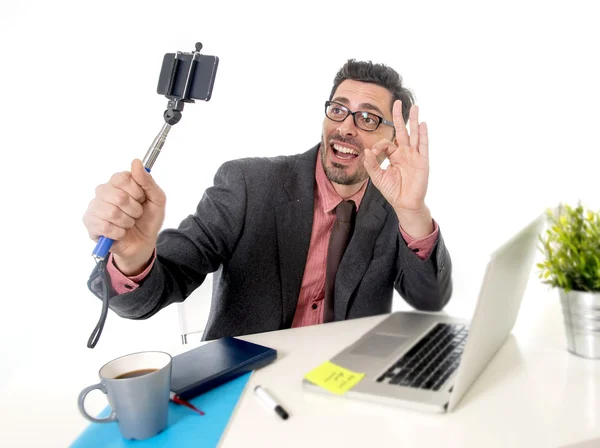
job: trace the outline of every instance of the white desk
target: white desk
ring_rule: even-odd
[[[289,447],[326,446],[468,447],[555,447],[600,437],[600,362],[577,357],[566,352],[560,305],[553,294],[525,302],[513,333],[487,368],[471,388],[454,412],[446,415],[431,415],[380,405],[321,395],[304,391],[300,383],[302,376],[382,319],[377,317],[251,336],[243,339],[276,347],[282,355],[276,363],[255,372],[222,440],[222,447],[258,446]],[[251,391],[256,383],[268,387],[291,414],[290,420],[284,421],[268,413],[252,395]]]
[[[600,362],[577,357],[567,352],[559,302],[555,292],[548,292],[544,285],[528,290],[513,333],[452,414],[442,415],[424,414],[392,407],[305,392],[300,385],[304,374],[327,359],[381,320],[384,316],[248,336],[244,339],[276,348],[279,353],[278,361],[253,373],[222,440],[222,447],[258,446],[263,447],[370,446],[419,447],[512,447],[556,447],[600,437]],[[78,414],[75,398],[82,387],[93,382],[100,364],[96,360],[93,365],[82,359],[80,364],[73,363],[69,377],[52,376],[51,382],[37,386],[35,403],[18,399],[32,392],[26,373],[15,373],[14,381],[0,385],[3,396],[12,406],[0,406],[0,446],[67,446],[89,423]],[[254,397],[252,390],[257,383],[267,387],[292,415],[285,422],[266,411]],[[172,355],[195,346],[191,345],[172,347]]]

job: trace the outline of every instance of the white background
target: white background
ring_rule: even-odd
[[[191,51],[196,41],[204,43],[203,53],[220,56],[220,63],[212,100],[186,106],[181,123],[174,127],[152,173],[168,197],[165,227],[174,227],[193,210],[221,162],[244,156],[269,156],[303,152],[319,141],[323,110],[335,73],[348,58],[368,59],[394,66],[414,93],[430,132],[431,175],[427,201],[442,231],[454,263],[455,294],[446,311],[467,316],[473,311],[484,255],[545,207],[581,199],[590,208],[598,209],[598,179],[600,76],[597,59],[600,36],[592,1],[555,2],[379,1],[365,2],[163,1],[47,2],[21,0],[0,5],[1,183],[2,200],[1,239],[0,384],[3,440],[24,445],[34,424],[48,432],[48,445],[65,446],[75,435],[59,425],[65,416],[52,411],[60,400],[72,403],[73,413],[78,390],[96,381],[97,368],[114,357],[141,349],[165,349],[179,342],[176,307],[169,307],[148,321],[127,321],[110,312],[102,339],[93,351],[85,346],[100,312],[100,303],[85,287],[94,263],[90,255],[93,247],[81,220],[98,184],[106,182],[114,172],[127,170],[133,158],[142,158],[161,126],[166,99],[155,91],[164,52]],[[58,378],[71,378],[72,391],[54,387]],[[278,108],[297,111],[293,117],[278,115]],[[399,299],[394,309],[405,307]]]

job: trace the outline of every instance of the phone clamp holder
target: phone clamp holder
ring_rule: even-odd
[[[184,107],[184,103],[194,103],[195,101],[189,97],[191,83],[194,78],[194,74],[202,47],[202,43],[198,42],[195,45],[195,50],[191,52],[192,58],[186,78],[183,91],[181,96],[177,96],[173,93],[177,76],[181,61],[180,56],[185,53],[180,52],[176,52],[174,59],[168,86],[165,95],[169,100],[167,109],[164,113],[164,118],[166,123],[172,125],[176,124],[181,118],[181,113]]]
[[[163,146],[171,127],[179,122],[181,118],[185,103],[194,103],[195,101],[190,98],[190,88],[194,75],[202,46],[201,42],[196,42],[194,51],[190,53],[192,57],[185,80],[183,91],[180,97],[174,94],[175,84],[175,80],[178,79],[178,72],[181,68],[181,61],[180,56],[187,53],[176,52],[174,58],[168,85],[165,96],[168,100],[167,107],[163,114],[165,124],[157,136],[148,150],[143,160],[144,167],[149,173]]]

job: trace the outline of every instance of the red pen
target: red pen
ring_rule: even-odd
[[[205,415],[206,414],[202,411],[196,408],[195,406],[188,402],[178,397],[174,392],[170,392],[170,400],[179,405],[182,405],[187,407],[193,410],[201,415]]]

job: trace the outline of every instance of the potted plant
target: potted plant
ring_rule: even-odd
[[[544,261],[537,264],[542,282],[558,289],[563,312],[568,351],[585,358],[600,358],[600,213],[584,209],[583,204],[579,203],[576,207],[561,204],[556,210],[547,212],[549,225],[544,236],[540,235],[541,249],[545,256]]]

